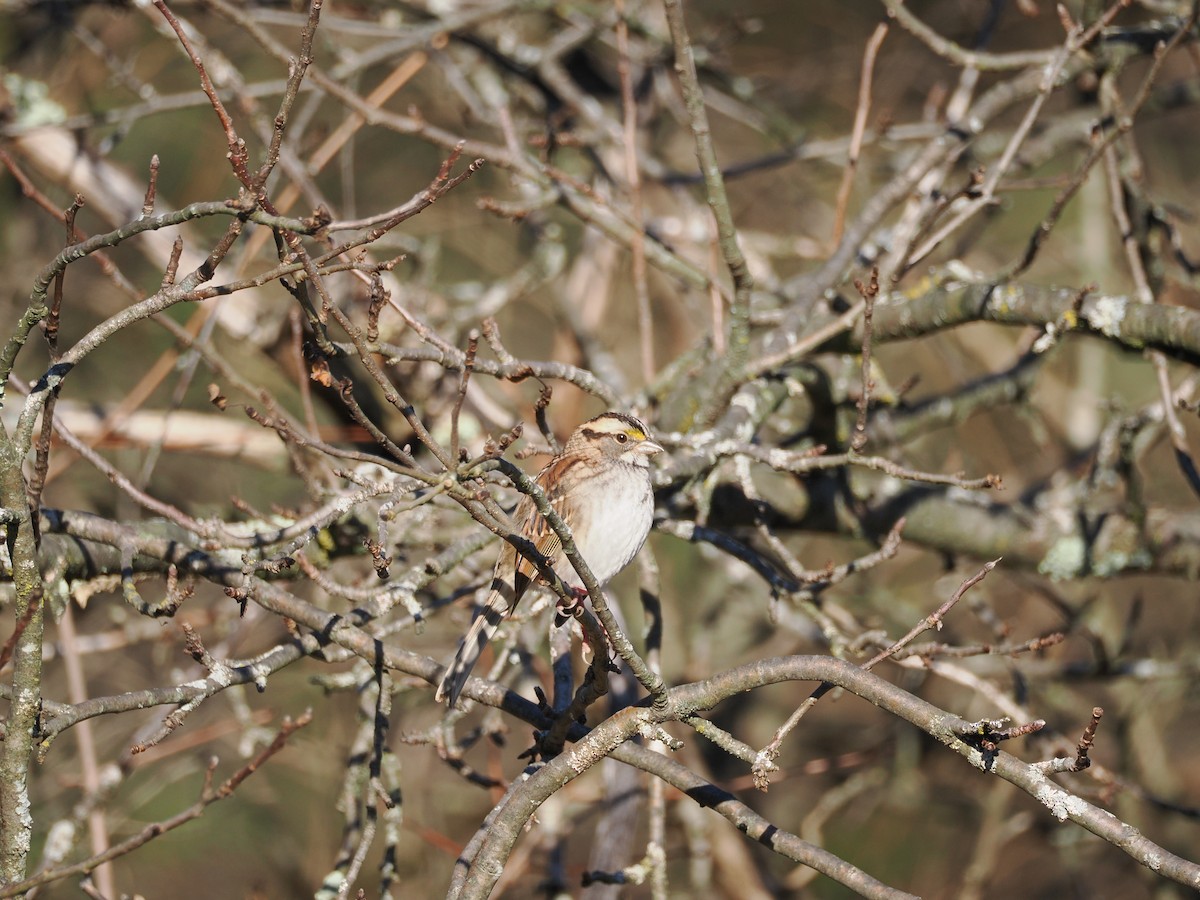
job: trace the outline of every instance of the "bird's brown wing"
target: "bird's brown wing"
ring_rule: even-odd
[[[436,699],[454,706],[484,648],[494,635],[503,619],[512,612],[526,590],[538,578],[537,567],[506,542],[497,563],[489,596],[477,612],[471,625],[445,670],[436,692]],[[530,540],[553,566],[561,556],[561,541],[538,511],[531,497],[525,495],[514,512],[514,521],[520,533]],[[564,482],[561,477],[569,468],[569,461],[558,458],[543,469],[536,478],[554,508],[561,514]]]
[[[525,495],[519,504],[516,517],[521,533],[528,538],[552,566],[557,566],[562,554],[561,540],[538,510],[532,498]],[[534,479],[545,493],[548,501],[561,517],[564,512],[565,489],[570,483],[570,469],[575,460],[559,457],[546,466]],[[517,567],[516,589],[515,593],[518,599],[532,581],[538,580],[537,566],[523,556],[519,556]]]

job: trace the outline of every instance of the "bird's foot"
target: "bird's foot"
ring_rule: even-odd
[[[584,609],[583,602],[588,596],[586,589],[579,587],[573,587],[569,589],[572,596],[569,601],[559,598],[556,609],[555,626],[560,627],[571,618],[579,618],[583,613]]]

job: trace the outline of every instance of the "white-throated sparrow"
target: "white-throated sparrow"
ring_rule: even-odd
[[[644,425],[634,417],[609,411],[581,424],[573,433],[561,452],[536,477],[536,482],[569,529],[578,550],[601,586],[623,569],[640,550],[650,530],[654,506],[648,459],[664,449],[650,438]],[[485,645],[537,576],[536,567],[505,542],[495,567],[491,590],[443,675],[435,697],[453,707]],[[566,586],[579,589],[583,586],[569,559],[562,553],[560,540],[537,510],[532,498],[523,496],[512,517],[519,530],[549,561]]]

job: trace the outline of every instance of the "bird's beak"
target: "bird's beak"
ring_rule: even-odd
[[[636,451],[648,457],[652,457],[665,450],[662,446],[652,440],[645,440],[637,444]]]

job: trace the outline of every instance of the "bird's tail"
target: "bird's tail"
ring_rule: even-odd
[[[502,591],[493,589],[484,605],[478,610],[470,627],[458,647],[456,654],[446,667],[435,696],[438,702],[446,701],[449,707],[453,707],[484,648],[493,636],[511,607]]]

